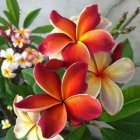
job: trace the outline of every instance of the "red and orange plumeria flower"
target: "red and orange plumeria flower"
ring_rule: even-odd
[[[102,108],[98,100],[91,96],[87,94],[83,94],[87,88],[87,83],[86,85],[85,80],[87,72],[87,66],[85,63],[79,62],[75,62],[77,63],[72,64],[66,71],[62,79],[62,83],[58,75],[53,71],[45,67],[43,64],[39,63],[35,66],[34,72],[34,76],[36,81],[41,88],[48,94],[41,94],[30,96],[19,102],[14,105],[22,111],[32,111],[34,112],[39,111],[43,111],[41,117],[39,121],[39,126],[41,127],[42,133],[45,138],[49,138],[54,136],[61,132],[65,126],[68,119],[69,120],[73,123],[77,124],[94,119],[100,116],[102,112]]]
[[[60,15],[55,11],[52,11],[50,15],[50,19],[54,26],[54,27],[58,28],[61,32],[57,33],[53,33],[47,36],[45,40],[43,40],[39,47],[40,52],[41,52],[45,55],[49,56],[50,58],[55,57],[58,55],[62,56],[64,61],[65,61],[69,64],[71,64],[75,62],[80,61],[87,63],[89,63],[90,57],[90,53],[96,53],[100,51],[104,51],[107,52],[111,50],[114,46],[114,40],[110,33],[102,29],[98,29],[98,25],[102,22],[100,14],[98,12],[98,6],[96,5],[92,5],[90,6],[85,8],[78,18],[78,22],[77,24],[69,19],[65,18]]]

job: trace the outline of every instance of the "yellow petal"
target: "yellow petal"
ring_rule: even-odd
[[[15,136],[19,139],[25,136],[31,129],[34,125],[33,123],[25,122],[20,118],[18,117],[16,120],[16,124],[14,128],[14,130]]]
[[[95,97],[97,97],[101,89],[101,78],[95,75],[97,74],[90,72],[89,72],[86,78],[86,83],[87,81],[88,87],[86,93],[87,93]]]
[[[121,89],[111,80],[107,78],[103,78],[105,79],[102,79],[102,86],[100,96],[100,100],[105,110],[111,115],[113,115],[119,112],[121,109],[123,105],[123,97]]]
[[[127,58],[124,58],[120,59],[108,67],[103,73],[105,76],[109,78],[118,83],[126,83],[132,79],[135,73],[135,67],[134,63],[129,59]]]

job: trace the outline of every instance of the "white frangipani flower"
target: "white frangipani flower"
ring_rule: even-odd
[[[5,58],[4,62],[3,60],[3,65],[8,68],[8,67],[13,70],[17,69],[18,67],[17,59],[18,60],[20,56],[20,54],[19,53],[15,53],[14,55],[14,50],[12,48],[8,48],[5,52],[5,50],[1,50],[0,56],[3,58]]]
[[[41,130],[39,126],[38,127],[38,122],[40,118],[40,113],[38,112],[23,112],[21,111],[13,105],[14,110],[17,116],[15,128],[14,126],[14,132],[17,138],[19,139],[25,137],[23,136],[27,136],[27,139],[30,140],[64,140],[60,135],[56,135],[55,137],[48,139],[43,138]],[[21,101],[23,99],[22,97],[17,95],[14,101],[14,103]]]
[[[12,126],[11,125],[11,124],[8,119],[3,120],[1,121],[2,127],[2,129],[6,129]]]

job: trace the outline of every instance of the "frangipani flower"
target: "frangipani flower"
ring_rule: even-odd
[[[20,55],[19,53],[14,53],[14,50],[12,48],[8,48],[5,52],[5,50],[1,50],[0,55],[2,58],[6,58],[5,59],[3,62],[4,67],[7,67],[8,69],[8,67],[13,70],[18,68],[18,65],[17,60],[19,59]]]
[[[15,136],[19,139],[24,138],[22,137],[27,136],[27,139],[30,140],[63,140],[63,138],[59,135],[58,135],[51,139],[47,139],[43,138],[40,128],[38,125],[38,122],[40,118],[40,113],[38,112],[23,112],[19,110],[19,109],[14,106],[14,110],[17,116],[15,128],[14,126],[14,130]],[[14,103],[21,101],[23,99],[22,97],[17,95],[14,101]]]
[[[105,110],[111,115],[113,115],[120,111],[122,107],[123,103],[123,97],[121,89],[120,89],[116,83],[126,83],[130,80],[131,80],[134,75],[135,71],[135,67],[133,62],[130,59],[126,58],[122,58],[115,62],[116,63],[111,64],[112,61],[110,53],[102,52],[98,52],[91,57],[91,60],[89,64],[89,72],[87,76],[88,88],[87,92],[96,97],[97,97],[100,91],[100,100]]]
[[[19,36],[23,37],[24,38],[29,38],[29,37],[31,33],[32,32],[28,29],[20,28],[20,29],[15,31],[16,35]]]
[[[13,71],[9,66],[5,65],[2,64],[1,68],[1,72],[4,77],[9,78],[14,78],[16,75],[17,74],[13,72]]]
[[[44,67],[41,63],[39,63],[35,66],[34,73],[35,79],[38,84],[44,91],[48,93],[49,94],[41,94],[30,96],[19,102],[15,104],[16,107],[23,111],[44,111],[39,121],[39,125],[41,128],[43,135],[45,138],[49,138],[54,136],[61,132],[65,126],[67,121],[67,118],[73,122],[76,123],[82,123],[96,118],[101,115],[102,111],[102,108],[100,104],[97,99],[94,98],[87,94],[83,94],[87,87],[87,84],[85,83],[85,79],[87,71],[87,65],[83,63],[78,62],[73,64],[66,70],[66,72],[63,77],[62,82],[62,84],[59,76],[53,71]]]
[[[29,61],[33,59],[37,56],[39,52],[38,53],[35,49],[31,48],[27,48],[23,51],[27,52],[27,60],[29,60]]]
[[[90,58],[90,53],[88,52],[95,53],[102,51],[109,52],[114,46],[114,40],[110,33],[102,29],[97,29],[98,25],[100,24],[101,20],[100,14],[98,13],[98,9],[97,5],[92,5],[83,10],[83,11],[80,16],[79,16],[77,25],[72,21],[58,14],[56,11],[52,11],[50,17],[51,22],[53,23],[54,27],[61,29],[61,33],[53,33],[47,36],[45,40],[43,40],[39,47],[40,52],[41,52],[45,55],[49,56],[50,58],[54,58],[54,56],[58,55],[63,56],[64,61],[65,61],[71,64],[75,62],[80,61],[87,63],[89,62]]]
[[[11,124],[8,119],[3,120],[1,121],[2,127],[2,129],[6,129],[12,126],[11,125]]]

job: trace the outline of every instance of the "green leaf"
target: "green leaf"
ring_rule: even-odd
[[[15,19],[17,27],[19,23],[20,10],[17,0],[6,0],[8,11],[9,9],[9,12],[14,19]]]
[[[35,36],[30,36],[30,39],[33,40],[34,43],[38,45],[44,38],[40,36],[37,36],[33,35]]]
[[[7,20],[0,16],[0,23],[3,25],[5,25],[3,26],[8,28],[9,26],[9,24]]]
[[[123,42],[123,46],[122,57],[126,57],[132,59],[132,61],[134,57],[133,54],[133,50],[130,43],[128,39],[127,39]]]
[[[75,129],[67,135],[65,136],[65,140],[86,140],[84,139],[88,140],[92,140],[92,137],[90,132],[86,125],[82,125],[84,126],[81,126]]]
[[[131,135],[118,130],[114,130],[109,128],[101,128],[101,132],[104,139],[105,140],[138,140],[138,139]]]
[[[8,131],[6,135],[6,140],[27,140],[27,138],[25,137],[21,139],[17,139],[15,136],[14,132],[13,131],[14,127],[11,127]]]
[[[36,33],[37,35],[37,33],[41,34],[44,33],[48,33],[52,31],[53,30],[53,26],[51,25],[43,25],[45,26],[40,26],[32,30],[32,33]]]
[[[1,46],[6,44],[7,42],[7,40],[1,36],[0,37],[0,47],[2,50]]]
[[[117,129],[129,134],[134,136],[140,138],[140,112],[139,112],[137,113],[136,113],[126,118],[113,122],[110,123],[110,125]]]
[[[34,93],[39,94],[40,93],[44,93],[44,92],[36,83],[33,76],[33,68],[26,68],[28,69],[23,69],[22,72],[24,78],[26,83],[32,87],[34,92]]]
[[[15,26],[15,27],[19,27],[18,26],[15,20],[12,16],[11,13],[10,13],[7,11],[3,11],[9,22]]]
[[[99,119],[106,122],[111,122],[127,117],[139,111],[140,111],[140,86],[133,86],[122,90],[124,97],[124,105],[121,111],[117,114],[113,116],[110,115],[106,112],[104,112],[102,116]]]
[[[24,21],[23,27],[26,28],[28,28],[32,23],[35,19],[39,13],[41,9],[40,8],[35,10],[34,10],[29,13],[26,17]]]

